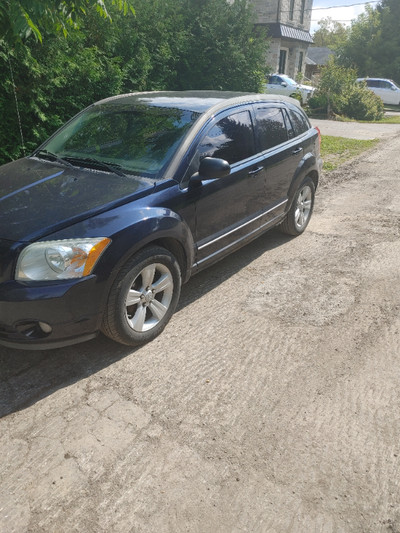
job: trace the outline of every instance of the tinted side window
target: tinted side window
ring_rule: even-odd
[[[290,119],[294,129],[295,135],[296,136],[300,135],[305,132],[308,131],[309,127],[308,121],[302,113],[292,109],[288,110],[290,118]]]
[[[256,108],[257,131],[261,150],[263,151],[267,149],[271,148],[288,140],[288,135],[282,111],[280,108],[267,107],[263,108]]]
[[[367,86],[370,87],[379,87],[379,81],[377,80],[366,80]]]
[[[255,154],[254,146],[253,127],[249,111],[243,111],[231,115],[222,119],[210,129],[199,145],[198,150],[201,159],[205,157],[211,157],[220,158],[225,160],[232,164],[245,159]]]
[[[273,85],[279,85],[283,82],[282,81],[279,77],[280,76],[270,76],[268,83],[271,83]]]
[[[293,128],[291,120],[289,118],[287,109],[286,108],[283,112],[284,117],[289,139],[293,139],[296,135],[294,128]]]

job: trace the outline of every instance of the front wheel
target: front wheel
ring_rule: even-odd
[[[304,232],[311,218],[314,204],[315,190],[315,186],[311,178],[306,178],[301,185],[295,195],[292,205],[285,218],[279,227],[282,232],[291,235],[297,236]]]
[[[110,291],[103,321],[102,329],[103,333],[115,341],[124,344],[134,346],[146,343],[158,336],[165,327],[172,315],[179,300],[181,284],[181,275],[178,263],[173,255],[165,249],[157,246],[153,246],[142,250],[128,261],[118,274]]]

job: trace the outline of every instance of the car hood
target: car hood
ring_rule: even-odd
[[[150,179],[131,176],[120,176],[113,173],[65,166],[35,158],[24,158],[0,167],[0,238],[15,241],[28,241],[39,238],[78,221],[89,217],[151,191],[154,186]]]
[[[299,84],[298,87],[302,89],[304,89],[310,91],[314,91],[314,87],[301,84]]]

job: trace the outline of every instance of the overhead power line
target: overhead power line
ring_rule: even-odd
[[[360,2],[351,4],[343,5],[338,5],[326,7],[316,7],[311,10],[323,10],[339,8],[353,7],[362,5],[378,3],[382,0],[370,0],[365,2]]]
[[[368,4],[376,4],[381,2],[381,0],[369,0],[365,2],[359,2],[351,4],[343,5],[339,5],[324,7],[318,7],[310,8],[302,10],[303,9],[286,10],[282,10],[281,13],[285,13],[298,12],[302,11],[304,12],[308,11],[325,10],[340,8],[343,8],[359,6],[364,6]]]

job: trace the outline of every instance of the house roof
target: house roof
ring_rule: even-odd
[[[298,41],[309,43],[313,43],[312,37],[309,32],[304,30],[300,29],[294,27],[279,23],[270,23],[267,24],[269,31],[268,33],[270,37],[277,38],[281,38]]]
[[[316,65],[325,65],[328,61],[331,56],[335,54],[333,50],[327,47],[314,47],[312,46],[308,48],[306,60],[307,64]]]

